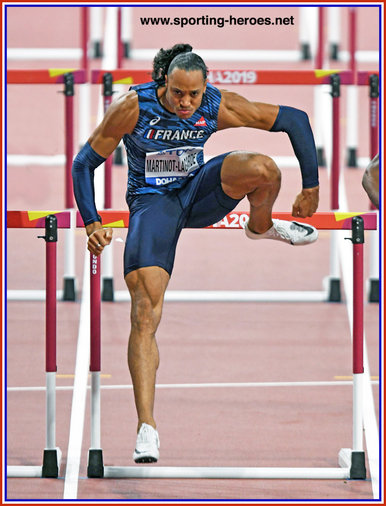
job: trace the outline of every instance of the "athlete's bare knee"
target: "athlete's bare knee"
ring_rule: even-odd
[[[164,270],[157,267],[150,267],[133,271],[125,276],[125,280],[130,292],[131,300],[131,319],[132,331],[149,336],[154,335],[161,318],[164,295],[168,282],[169,276]]]
[[[251,155],[249,163],[251,168],[255,173],[258,183],[263,184],[267,184],[280,185],[281,179],[281,173],[278,167],[273,159],[265,155],[258,154],[254,155]]]
[[[150,298],[143,294],[138,294],[132,293],[131,316],[131,321],[132,331],[143,335],[154,336],[158,326],[161,316],[162,307],[159,305],[154,306]]]
[[[245,180],[246,184],[247,195],[260,188],[271,189],[274,191],[278,191],[281,183],[281,172],[272,158],[264,155],[250,153],[246,161],[246,176]]]

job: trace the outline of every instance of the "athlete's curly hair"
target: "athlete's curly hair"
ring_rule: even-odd
[[[159,84],[164,84],[166,75],[170,74],[173,69],[177,67],[177,68],[188,71],[195,70],[202,70],[203,78],[206,79],[208,70],[202,58],[196,54],[192,52],[192,46],[188,44],[177,44],[169,49],[160,49],[153,61],[152,79]]]

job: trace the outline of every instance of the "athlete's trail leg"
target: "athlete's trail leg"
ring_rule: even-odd
[[[125,280],[131,295],[131,329],[128,347],[128,363],[133,385],[136,406],[138,417],[138,430],[144,422],[156,428],[156,423],[154,417],[154,405],[156,373],[159,363],[159,354],[155,336],[161,318],[164,295],[169,279],[168,273],[160,267],[147,267],[133,271],[126,275]]]

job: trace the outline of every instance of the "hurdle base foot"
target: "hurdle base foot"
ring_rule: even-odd
[[[328,296],[327,301],[330,302],[341,302],[341,296],[340,279],[338,278],[329,278],[328,281]]]
[[[347,153],[347,166],[351,168],[356,168],[358,167],[357,158],[357,149],[355,148],[348,148]]]
[[[322,147],[318,147],[320,148],[317,148],[317,158],[318,166],[321,167],[326,167],[326,161],[324,153],[324,149]]]
[[[308,43],[302,43],[301,46],[300,51],[301,49],[301,59],[304,60],[311,60],[311,55],[310,44]]]
[[[75,279],[73,278],[64,278],[63,291],[63,301],[75,301],[76,299],[75,283]]]
[[[104,471],[103,458],[102,449],[89,449],[88,461],[87,474],[88,478],[104,478]]]
[[[377,279],[371,278],[373,279],[369,279],[369,285],[368,302],[372,302],[377,303],[379,302],[379,279]]]
[[[366,479],[365,455],[364,451],[354,451],[347,448],[342,448],[339,453],[339,464],[341,468],[350,468],[350,479],[356,480],[359,479]]]
[[[362,480],[366,479],[365,455],[364,451],[353,451],[351,458],[350,479],[362,479]]]
[[[103,278],[102,283],[102,301],[114,301],[114,294],[113,279],[111,278]]]
[[[59,474],[60,462],[61,456],[61,452],[59,448],[53,449],[44,449],[43,459],[42,474],[42,478],[58,478]]]

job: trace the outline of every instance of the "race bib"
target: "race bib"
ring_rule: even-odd
[[[203,147],[192,147],[186,146],[181,148],[164,150],[157,152],[151,152],[146,154],[145,167],[145,175],[146,183],[155,186],[161,186],[166,185],[172,182],[186,177],[199,168],[199,164],[197,158],[199,154],[203,151]]]

